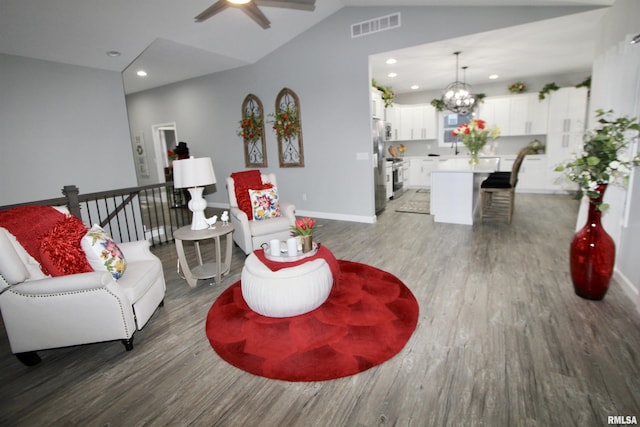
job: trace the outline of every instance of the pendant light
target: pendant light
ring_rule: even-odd
[[[445,88],[441,99],[446,109],[452,112],[460,114],[466,114],[473,111],[475,104],[475,99],[470,86],[466,84],[466,67],[462,67],[465,71],[465,81],[460,82],[458,78],[459,58],[460,51],[458,51],[453,53],[456,55],[456,80]]]

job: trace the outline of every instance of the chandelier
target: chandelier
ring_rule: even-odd
[[[456,56],[456,80],[445,88],[441,99],[446,109],[459,114],[466,114],[473,111],[475,104],[475,99],[470,86],[466,84],[466,81],[460,82],[458,78],[458,71],[459,67],[458,63],[460,51],[454,53]],[[462,68],[466,70],[467,66]]]

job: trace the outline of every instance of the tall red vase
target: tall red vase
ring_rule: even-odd
[[[601,216],[602,212],[597,209],[597,205],[601,203],[607,184],[600,184],[597,189],[600,195],[598,199],[590,199],[587,222],[584,227],[578,231],[571,242],[570,251],[570,262],[571,274],[575,292],[580,297],[592,300],[601,300],[607,292],[614,267],[615,257],[615,244],[613,240],[604,229],[601,223]]]

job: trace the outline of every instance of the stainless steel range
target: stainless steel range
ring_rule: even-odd
[[[393,195],[394,199],[398,197],[403,193],[404,189],[404,163],[403,159],[399,158],[388,158],[386,159],[392,161],[392,173]]]

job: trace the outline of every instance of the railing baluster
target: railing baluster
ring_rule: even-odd
[[[174,204],[173,182],[86,194],[79,194],[76,185],[65,186],[63,193],[66,197],[36,201],[12,205],[0,206],[0,210],[5,210],[13,207],[29,205],[44,205],[57,206],[66,205],[72,213],[82,219],[89,228],[94,224],[99,224],[118,241],[136,240],[148,238],[152,246],[173,241],[172,235],[174,230],[190,222],[190,214],[176,202]]]

